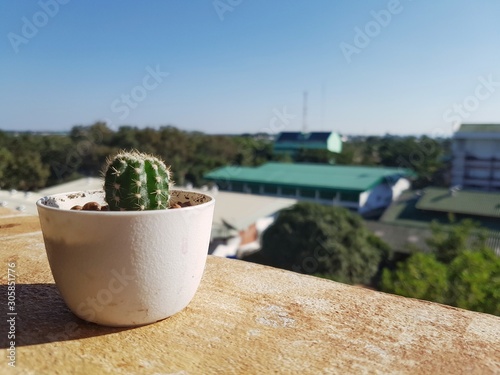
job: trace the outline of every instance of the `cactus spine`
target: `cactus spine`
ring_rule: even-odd
[[[131,211],[146,210],[167,209],[169,205],[171,177],[170,171],[161,160],[153,156],[137,152],[138,151],[126,152],[122,151],[113,158],[108,160],[104,183],[105,197],[111,211]]]

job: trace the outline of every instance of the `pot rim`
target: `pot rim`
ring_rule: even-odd
[[[188,211],[195,210],[213,205],[215,204],[215,197],[205,193],[178,189],[173,189],[171,190],[187,194],[193,194],[202,195],[211,199],[207,202],[201,203],[193,206],[189,206],[175,209],[149,210],[139,211],[102,211],[80,210],[71,210],[66,208],[56,207],[45,204],[48,199],[64,196],[69,200],[74,199],[81,198],[81,196],[75,197],[67,197],[72,194],[90,193],[94,194],[99,193],[105,193],[102,189],[95,190],[85,190],[59,193],[57,194],[50,194],[41,198],[36,201],[36,205],[38,209],[41,209],[54,212],[62,212],[70,214],[81,215],[116,216],[124,217],[125,216],[142,215],[177,214]]]

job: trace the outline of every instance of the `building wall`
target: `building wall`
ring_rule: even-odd
[[[500,139],[465,139],[455,139],[453,143],[453,151],[459,153],[461,152],[472,157],[480,159],[489,159],[493,157],[500,158]]]
[[[403,191],[410,188],[410,181],[404,178],[399,178],[396,183],[392,185],[389,183],[382,183],[371,189],[360,194],[359,211],[361,214],[389,206],[392,202],[400,196]]]
[[[252,194],[274,196],[279,197],[292,198],[304,201],[310,201],[330,205],[343,207],[357,210],[362,214],[378,209],[386,207],[404,191],[410,187],[410,182],[404,178],[400,178],[394,184],[388,183],[381,183],[370,190],[365,192],[347,191],[323,190],[311,188],[301,188],[288,186],[266,185],[255,183],[243,183],[233,182],[225,187],[221,187],[221,190],[226,190]]]
[[[409,189],[410,189],[411,185],[410,181],[408,179],[404,178],[400,178],[392,187],[393,194],[392,199],[393,200],[394,200],[398,199],[401,194],[405,191]]]
[[[363,213],[378,209],[383,207],[387,207],[392,201],[392,190],[389,184],[384,183],[378,185],[372,189],[368,191],[363,192],[360,196],[359,212]]]
[[[327,143],[327,149],[332,152],[339,153],[341,153],[342,149],[342,141],[340,135],[336,133],[332,133],[329,137]]]
[[[452,177],[452,185],[459,185],[467,189],[475,189],[489,191],[500,191],[500,137],[484,135],[480,138],[479,134],[472,133],[469,135],[462,135],[456,136],[453,140],[452,148],[453,154]]]
[[[341,192],[334,190],[330,190],[310,188],[302,188],[290,186],[268,185],[256,183],[248,183],[234,182],[234,181],[224,186],[219,187],[221,190],[238,192],[250,194],[263,195],[298,199],[306,201],[313,201],[321,203],[342,206],[348,208],[355,209],[359,209],[359,199],[360,193],[355,191],[349,192],[345,191]]]

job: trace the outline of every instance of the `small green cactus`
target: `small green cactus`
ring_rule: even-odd
[[[170,171],[161,160],[153,156],[134,151],[130,152],[126,152],[122,151],[112,158],[108,160],[107,167],[105,171],[105,181],[104,185],[105,195],[105,199],[108,204],[111,211],[132,211],[165,209],[169,208],[171,176]]]

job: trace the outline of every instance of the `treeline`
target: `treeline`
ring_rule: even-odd
[[[186,132],[171,126],[165,126],[158,129],[123,126],[115,130],[100,122],[88,126],[74,126],[67,135],[44,135],[32,133],[13,134],[0,131],[0,189],[35,190],[85,176],[98,176],[107,157],[121,149],[133,149],[158,155],[171,165],[176,183],[180,185],[188,182],[198,186],[204,183],[203,174],[220,166],[231,165],[256,166],[268,161],[330,163],[349,165],[367,165],[396,167],[413,169],[417,175],[413,187],[420,188],[430,185],[447,186],[447,159],[449,140],[438,140],[427,137],[395,137],[391,136],[355,138],[344,143],[342,154],[334,154],[325,150],[302,150],[294,157],[273,155],[273,142],[267,134],[232,136],[210,135],[199,132]]]
[[[86,176],[99,176],[107,157],[122,149],[135,149],[160,156],[172,167],[176,184],[193,183],[196,187],[203,183],[203,174],[215,168],[229,164],[253,166],[275,159],[272,152],[272,141],[248,136],[232,136],[210,135],[199,132],[186,132],[171,126],[160,127],[159,129],[124,126],[115,131],[103,123],[96,123],[90,126],[74,126],[68,135],[45,135],[29,133],[12,134],[0,132],[0,189],[35,190]]]

